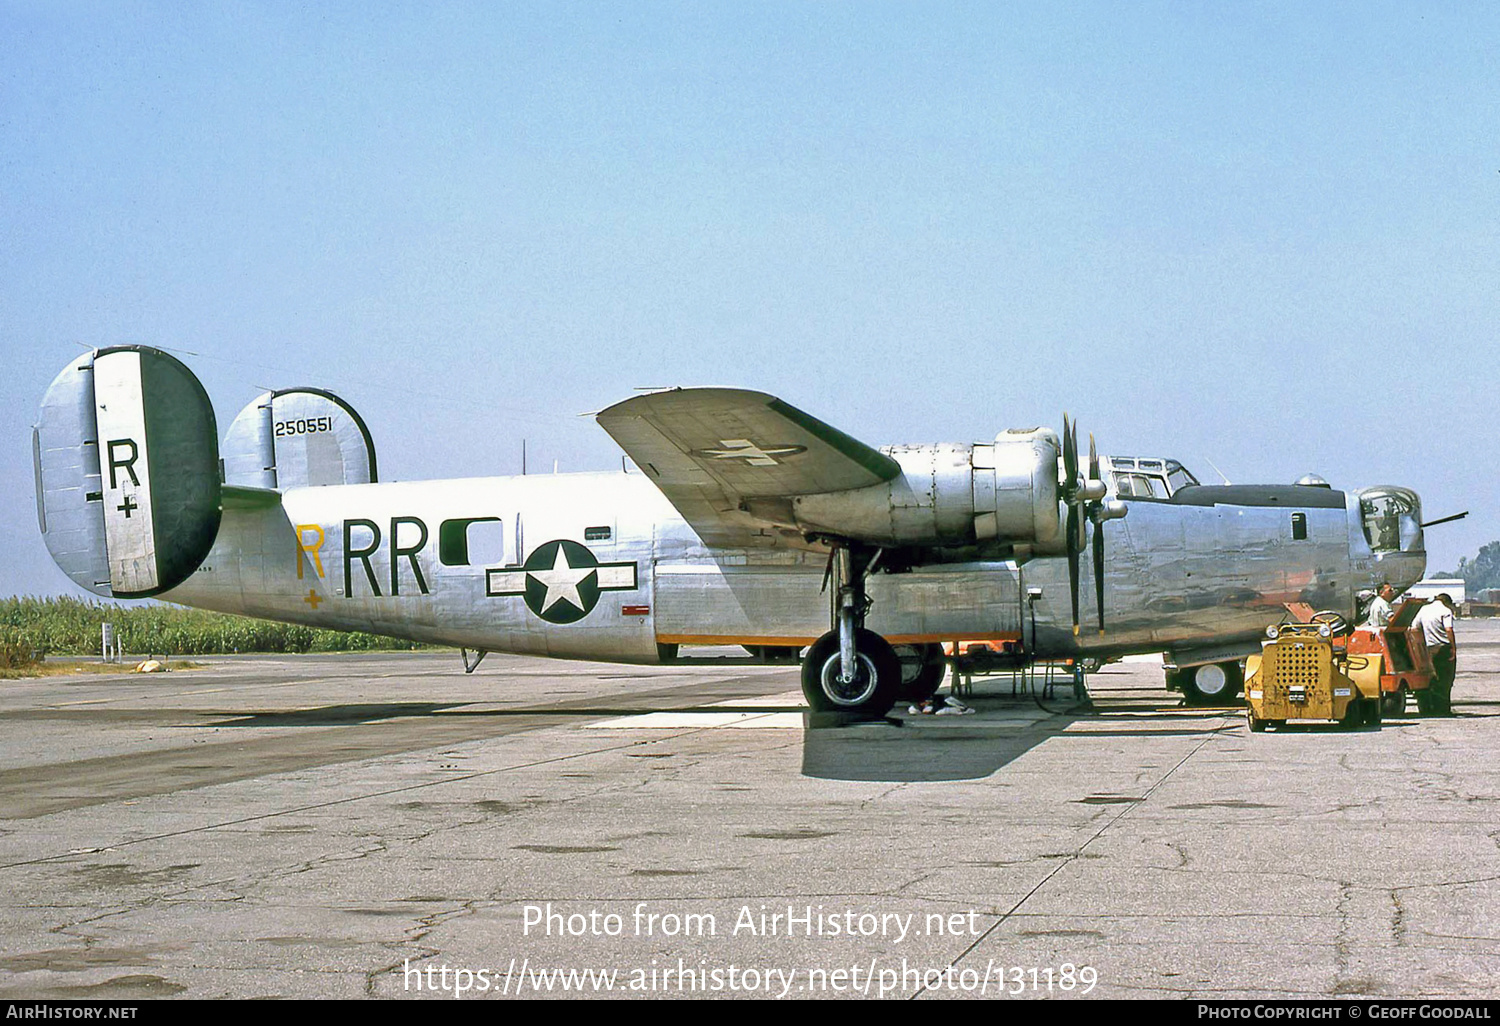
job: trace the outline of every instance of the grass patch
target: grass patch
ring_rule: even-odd
[[[361,632],[345,632],[204,611],[164,604],[126,606],[64,597],[43,598],[19,597],[0,600],[0,672],[25,669],[41,656],[51,653],[85,655],[101,651],[101,624],[110,621],[125,652],[172,656],[184,656],[241,653],[284,653],[411,650],[429,647],[409,641]]]

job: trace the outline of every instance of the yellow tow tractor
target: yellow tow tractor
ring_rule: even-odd
[[[1350,655],[1343,636],[1349,627],[1338,613],[1318,613],[1309,623],[1290,623],[1269,627],[1261,655],[1247,658],[1245,691],[1247,722],[1251,731],[1262,732],[1268,725],[1280,727],[1291,721],[1313,720],[1334,721],[1346,727],[1381,724],[1381,685],[1379,660],[1365,655]]]

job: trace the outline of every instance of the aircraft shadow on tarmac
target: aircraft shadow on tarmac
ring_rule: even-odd
[[[858,781],[919,782],[976,779],[989,776],[1041,744],[1066,733],[1071,725],[1082,722],[1092,725],[1086,730],[1066,734],[1070,743],[1089,744],[1120,737],[1198,736],[1240,728],[1240,724],[1172,727],[1148,726],[1147,722],[1177,721],[1179,716],[1135,713],[1117,717],[1106,711],[1080,715],[1056,714],[1017,729],[1016,725],[994,723],[948,720],[940,730],[925,724],[898,725],[900,720],[846,727],[810,725],[804,732],[802,773],[806,776],[824,779]],[[1099,726],[1112,721],[1119,726]]]
[[[804,731],[802,775],[828,780],[918,782],[985,778],[1043,742],[1063,732],[1071,720],[1063,719],[1020,731],[988,729],[981,725],[937,731],[917,730],[878,725],[848,728],[811,727]]]

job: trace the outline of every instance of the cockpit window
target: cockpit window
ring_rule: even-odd
[[[1179,489],[1198,484],[1198,480],[1177,461],[1155,458],[1110,457],[1110,465],[1114,473],[1117,496],[1124,498],[1170,498]]]
[[[1175,461],[1168,461],[1167,466],[1169,487],[1174,494],[1179,490],[1186,487],[1199,485],[1199,481],[1183,466]]]
[[[1415,493],[1407,489],[1394,487],[1369,488],[1360,493],[1361,511],[1365,536],[1374,552],[1408,551],[1420,545],[1421,538],[1420,517],[1420,503]]]
[[[1117,476],[1117,490],[1119,495],[1123,497],[1152,498],[1164,497],[1165,483],[1160,479],[1141,474],[1122,474]]]

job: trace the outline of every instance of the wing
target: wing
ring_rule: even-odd
[[[902,472],[894,459],[772,396],[755,391],[715,388],[694,388],[659,392],[628,399],[597,414],[598,422],[654,482],[707,544],[718,546],[763,546],[783,543],[782,528],[791,529],[790,500],[798,496],[863,488],[889,481]]]

